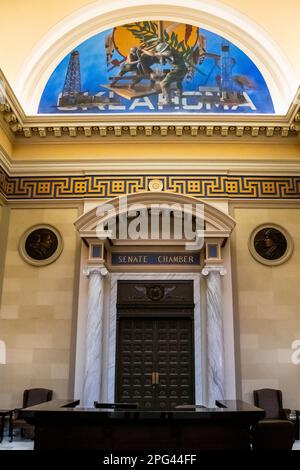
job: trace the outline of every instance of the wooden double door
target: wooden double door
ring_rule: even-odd
[[[160,315],[150,316],[121,316],[118,321],[116,383],[116,402],[138,403],[140,409],[153,410],[170,410],[178,405],[194,403],[194,357],[193,334],[193,322],[191,316],[172,316],[169,312],[167,316]]]

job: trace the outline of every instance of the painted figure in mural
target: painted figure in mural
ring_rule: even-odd
[[[171,85],[175,82],[180,97],[182,94],[183,88],[182,83],[188,71],[188,69],[182,54],[168,44],[166,43],[159,43],[156,47],[155,51],[155,55],[161,60],[162,64],[167,63],[171,65],[171,69],[160,83],[161,89],[163,93],[164,99],[166,104],[171,104]]]
[[[156,75],[153,71],[151,67],[156,63],[159,63],[159,59],[155,56],[149,55],[146,50],[147,49],[141,48],[139,48],[139,56],[140,60],[138,65],[138,69],[140,74],[140,79],[133,84],[133,85],[137,83],[143,78],[147,78],[150,79],[150,88],[154,87]]]
[[[114,86],[123,76],[129,72],[134,71],[138,74],[139,74],[138,67],[139,61],[138,48],[136,47],[131,47],[128,55],[125,61],[121,66],[118,76],[112,81],[111,86]]]
[[[132,47],[125,61],[121,66],[118,76],[112,81],[111,86],[114,86],[126,73],[131,72],[135,72],[136,74],[129,88],[134,88],[136,84],[145,78],[150,79],[150,89],[154,86],[155,81],[153,72],[151,66],[159,61],[155,56],[151,56],[145,52],[142,48],[138,47]]]
[[[105,42],[106,60],[107,66],[109,66],[111,64],[113,53],[114,55],[115,47],[112,34],[107,34],[109,35],[105,36]]]

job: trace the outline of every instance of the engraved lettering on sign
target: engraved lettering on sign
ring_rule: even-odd
[[[172,253],[168,254],[162,253],[134,253],[130,254],[120,253],[112,253],[112,265],[200,265],[200,253],[187,255],[183,254]]]

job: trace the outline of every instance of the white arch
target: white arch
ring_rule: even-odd
[[[205,233],[205,237],[217,237],[228,238],[235,226],[235,222],[233,218],[203,200],[198,199],[188,195],[165,191],[160,192],[139,192],[127,195],[126,208],[124,208],[125,213],[130,206],[137,204],[141,204],[147,208],[151,208],[153,204],[160,205],[168,204],[170,206],[177,203],[186,210],[195,213],[197,203],[203,205],[203,213],[206,226]],[[103,214],[98,210],[101,206],[100,204],[99,207],[95,207],[80,216],[74,223],[75,226],[82,238],[97,237],[97,227],[100,221],[108,220],[112,214],[108,213]],[[102,203],[104,205],[109,204],[114,210],[114,214],[120,215],[124,209],[119,206],[120,197],[116,197]]]
[[[263,29],[248,18],[235,10],[214,0],[137,0],[98,0],[78,10],[64,19],[51,29],[36,46],[26,60],[18,74],[18,79],[15,85],[15,92],[27,115],[36,114],[41,95],[49,77],[61,60],[76,46],[93,35],[117,25],[147,19],[162,19],[188,23],[194,25],[201,26],[226,38],[242,49],[255,63],[264,77],[272,97],[276,114],[285,115],[296,93],[298,85],[296,73],[276,43],[267,34]]]

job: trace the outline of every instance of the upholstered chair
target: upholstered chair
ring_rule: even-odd
[[[50,401],[52,398],[53,391],[48,389],[41,388],[25,389],[23,395],[23,404],[22,408],[26,408],[32,406],[45,402]],[[13,430],[18,427],[21,431],[21,435],[23,438],[25,429],[27,434],[26,437],[34,438],[34,427],[26,422],[22,417],[22,409],[15,409],[13,414],[11,436],[11,442],[13,439]]]
[[[262,408],[265,412],[265,419],[289,419],[290,409],[284,409],[282,402],[282,394],[281,390],[266,388],[264,389],[256,390],[253,392],[254,396],[254,403],[256,407]]]
[[[259,421],[256,425],[251,428],[251,441],[253,450],[292,450],[293,444],[295,440],[295,430],[294,426],[292,422],[287,420],[281,420],[269,419]]]
[[[281,390],[265,388],[265,389],[256,390],[253,392],[254,396],[254,405],[265,410],[265,418],[252,427],[251,434],[252,446],[254,450],[288,450],[292,449],[296,434],[295,424],[289,421],[290,409],[283,408],[282,394]]]

